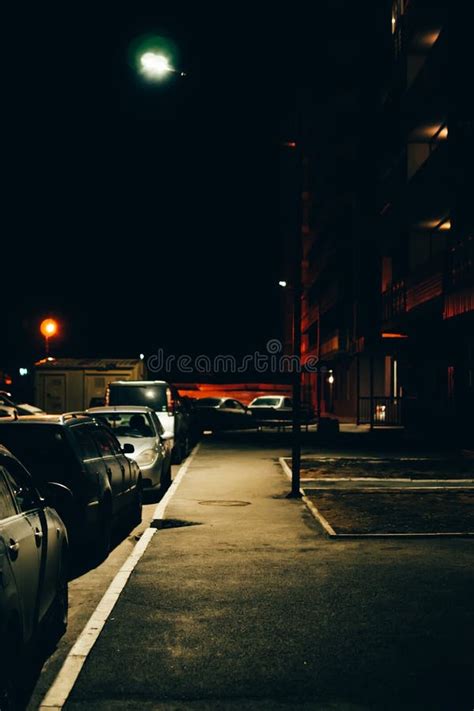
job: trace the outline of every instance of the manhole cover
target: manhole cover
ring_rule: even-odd
[[[207,500],[203,501],[199,501],[199,505],[212,506],[225,506],[229,507],[234,506],[245,506],[250,505],[250,502],[245,501],[233,500]]]

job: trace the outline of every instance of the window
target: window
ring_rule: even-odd
[[[64,427],[55,425],[37,424],[30,422],[23,423],[19,422],[6,422],[1,424],[1,442],[25,465],[37,484],[44,482],[54,481],[70,487],[78,467],[78,463]]]
[[[5,472],[0,465],[0,520],[2,520],[16,515],[17,511],[9,488],[6,482],[5,476]]]
[[[29,511],[39,506],[39,499],[36,491],[27,473],[19,463],[12,459],[2,457],[0,460],[0,466],[10,486],[19,509],[23,512]]]
[[[153,425],[154,421],[150,413],[130,412],[115,412],[111,413],[100,413],[95,415],[95,418],[102,422],[109,428],[113,430],[115,437],[126,437],[141,438],[145,437],[149,438],[155,436],[155,431]]]
[[[72,428],[72,431],[79,445],[82,455],[85,460],[97,458],[99,454],[97,447],[93,439],[90,427],[80,426]]]
[[[95,430],[93,435],[96,442],[98,446],[101,456],[112,456],[115,454],[120,452],[120,446],[116,440],[110,435],[108,431],[101,427],[100,427]]]

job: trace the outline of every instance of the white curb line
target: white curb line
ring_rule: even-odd
[[[304,489],[300,488],[302,499],[315,519],[320,523],[328,535],[332,538],[356,539],[369,538],[442,538],[457,537],[470,538],[474,537],[474,532],[469,531],[463,532],[429,532],[417,533],[413,532],[409,533],[337,533],[313,503],[306,495]],[[448,490],[459,490],[463,487],[434,487],[367,487],[354,489],[321,487],[319,491],[359,492],[360,491],[381,492],[385,493],[393,491],[399,492],[412,491]],[[279,462],[284,472],[291,481],[292,476],[292,472],[284,457],[279,457]],[[314,486],[309,489],[316,489]],[[469,490],[468,486],[465,490]]]
[[[110,614],[126,584],[130,576],[158,529],[150,527],[146,529],[125,562],[117,573],[68,654],[59,672],[38,708],[40,710],[59,711],[63,707],[75,684],[88,655],[99,636]],[[153,520],[161,519],[169,502],[187,471],[200,446],[199,442],[184,463],[180,468],[176,477],[165,495],[154,511]]]
[[[329,523],[319,511],[313,503],[308,498],[305,494],[304,490],[300,488],[300,491],[302,495],[302,499],[305,504],[312,514],[315,519],[320,523],[328,535],[332,537],[338,536],[334,530]],[[292,476],[292,472],[284,458],[280,456],[279,460],[284,472],[291,481]]]

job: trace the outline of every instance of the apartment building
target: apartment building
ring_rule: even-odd
[[[326,121],[319,116],[317,133],[308,151],[313,164],[303,197],[303,354],[319,357],[322,373],[303,375],[304,397],[324,411],[374,425],[405,424],[418,427],[453,424],[455,428],[466,427],[474,405],[474,349],[473,232],[471,207],[472,181],[469,170],[472,158],[472,111],[465,81],[468,46],[468,23],[449,14],[447,4],[424,0],[394,0],[381,15],[387,52],[370,60],[380,64],[380,73],[361,80],[351,93],[340,94],[325,109]]]

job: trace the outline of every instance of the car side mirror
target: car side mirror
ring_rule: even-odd
[[[163,441],[168,441],[172,439],[173,439],[174,436],[173,433],[169,432],[162,432],[164,433],[160,434],[160,439]]]
[[[133,454],[135,450],[135,448],[133,444],[129,443],[125,443],[122,449],[122,452],[125,454]]]

